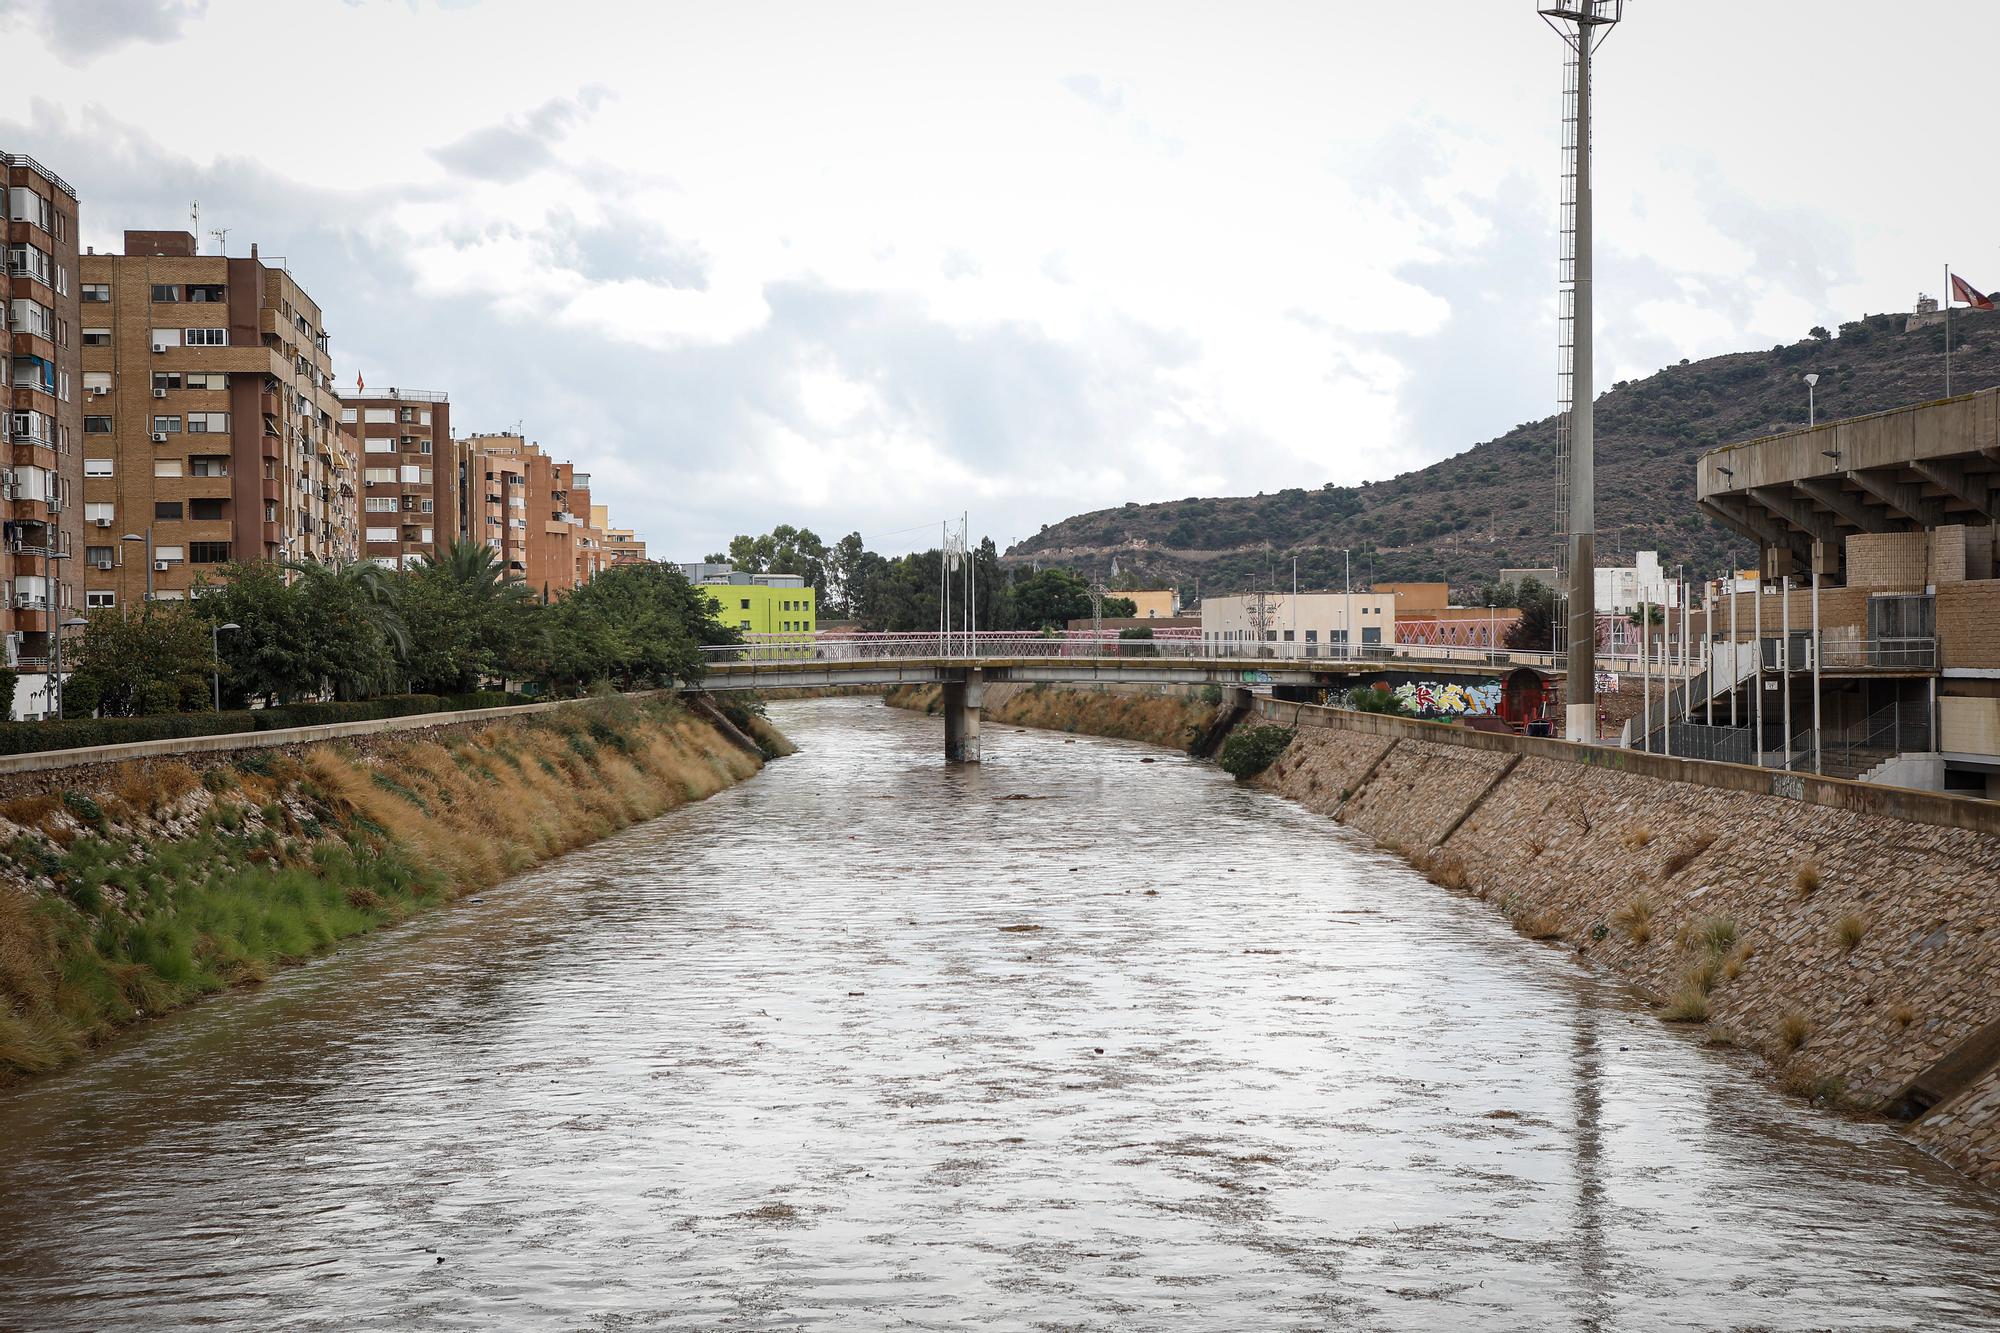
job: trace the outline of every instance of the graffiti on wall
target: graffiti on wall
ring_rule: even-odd
[[[1501,712],[1502,687],[1497,681],[1477,684],[1420,681],[1397,685],[1392,692],[1402,705],[1416,715],[1433,717],[1498,716]]]

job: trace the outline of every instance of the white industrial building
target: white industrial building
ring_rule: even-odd
[[[1395,599],[1393,594],[1317,592],[1249,594],[1203,598],[1201,605],[1202,637],[1207,645],[1279,645],[1276,655],[1304,657],[1339,656],[1350,642],[1361,646],[1394,644],[1395,640]]]

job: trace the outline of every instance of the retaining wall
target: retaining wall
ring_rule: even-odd
[[[1981,1049],[1978,1039],[2000,1016],[2000,804],[1589,746],[1260,699],[1251,719],[1297,728],[1293,742],[1259,783],[1372,835],[1445,885],[1496,902],[1527,935],[1554,940],[1628,977],[1665,1012],[1705,1027],[1711,1036],[1763,1052],[1788,1087],[1845,1110],[1880,1115],[1956,1051]],[[2000,1067],[1978,1066],[1907,1132],[1977,1178],[2000,1182]]]

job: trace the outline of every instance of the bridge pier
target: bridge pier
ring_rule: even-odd
[[[976,668],[966,668],[962,679],[946,680],[943,685],[943,711],[945,727],[945,756],[948,762],[980,763],[980,727],[985,685],[983,672]]]

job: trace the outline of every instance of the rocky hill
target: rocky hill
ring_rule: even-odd
[[[1293,489],[1247,497],[1198,498],[1096,511],[1054,523],[1006,552],[1008,562],[1053,561],[1105,578],[1115,557],[1119,571],[1146,586],[1200,583],[1204,594],[1289,582],[1292,556],[1298,557],[1302,585],[1339,586],[1343,548],[1353,548],[1356,580],[1443,580],[1468,593],[1491,580],[1499,567],[1549,565],[1555,544],[1554,465],[1556,419],[1551,415],[1415,472],[1358,486]],[[1822,418],[1859,415],[1932,399],[1943,394],[1944,329],[1935,323],[1909,329],[1907,315],[1873,315],[1789,345],[1673,365],[1643,379],[1618,383],[1599,398],[1596,415],[1598,552],[1603,563],[1627,563],[1636,549],[1658,549],[1665,563],[1683,562],[1703,574],[1755,559],[1749,544],[1704,518],[1694,506],[1695,459],[1711,446],[1805,425],[1806,395],[1799,376],[1816,370]],[[2000,312],[1953,316],[1953,389],[1962,393],[2000,383]]]

